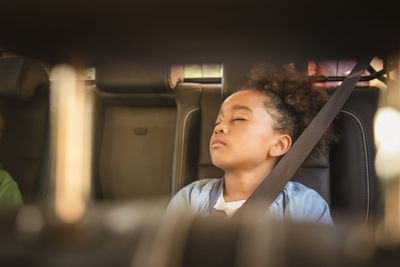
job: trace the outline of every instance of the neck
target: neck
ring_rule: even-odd
[[[225,170],[225,175],[224,177],[225,181],[223,193],[224,199],[228,202],[241,200],[248,199],[250,196],[267,176],[271,171],[273,167],[273,164],[263,164],[254,168],[248,169],[237,169]]]

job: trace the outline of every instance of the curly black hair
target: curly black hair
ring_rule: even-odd
[[[289,64],[279,71],[272,66],[265,63],[261,63],[256,65],[249,73],[249,79],[244,89],[256,90],[261,92],[266,96],[265,105],[267,111],[272,117],[274,121],[274,130],[280,131],[289,134],[294,142],[308,125],[329,98],[331,90],[326,88],[313,86],[313,80],[306,76],[298,74],[295,69],[293,64]],[[326,156],[329,151],[330,144],[338,139],[332,127],[330,127],[313,150],[313,152]]]

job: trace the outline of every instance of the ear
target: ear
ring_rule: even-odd
[[[292,140],[290,136],[287,134],[283,134],[276,136],[275,141],[271,147],[270,148],[268,155],[273,158],[279,157],[283,155],[288,151],[292,144]]]

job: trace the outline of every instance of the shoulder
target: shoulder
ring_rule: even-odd
[[[203,179],[194,182],[186,186],[179,191],[178,192],[175,196],[182,196],[180,195],[194,197],[210,192],[213,186],[218,180],[219,179]]]
[[[320,200],[320,199],[324,201],[322,197],[314,190],[300,183],[296,182],[288,182],[283,191],[288,198],[298,200]]]
[[[281,193],[276,200],[283,210],[285,218],[297,221],[303,222],[307,222],[329,224],[333,224],[330,214],[329,207],[327,203],[317,192],[312,189],[305,186],[300,183],[294,182],[289,182],[285,187]]]
[[[0,192],[1,192],[5,189],[10,187],[17,186],[16,182],[14,181],[9,173],[1,169],[0,170]]]
[[[21,194],[17,184],[12,178],[9,173],[5,171],[0,169],[0,205],[3,204],[9,205],[8,204],[19,206],[23,203]]]
[[[173,210],[182,209],[188,209],[196,213],[201,213],[207,208],[209,200],[209,196],[210,192],[214,185],[219,179],[203,179],[194,182],[186,186],[179,191],[171,200],[168,206],[169,211]]]
[[[8,183],[13,182],[13,180],[8,172],[4,171],[5,170],[0,169],[0,187],[7,184]]]

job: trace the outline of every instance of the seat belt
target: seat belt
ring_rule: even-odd
[[[298,138],[289,151],[285,154],[268,175],[236,213],[234,216],[240,216],[249,206],[260,203],[269,207],[298,169],[315,146],[326,131],[345,103],[361,76],[365,71],[371,62],[372,58],[365,60],[359,60],[351,72],[337,89]]]

